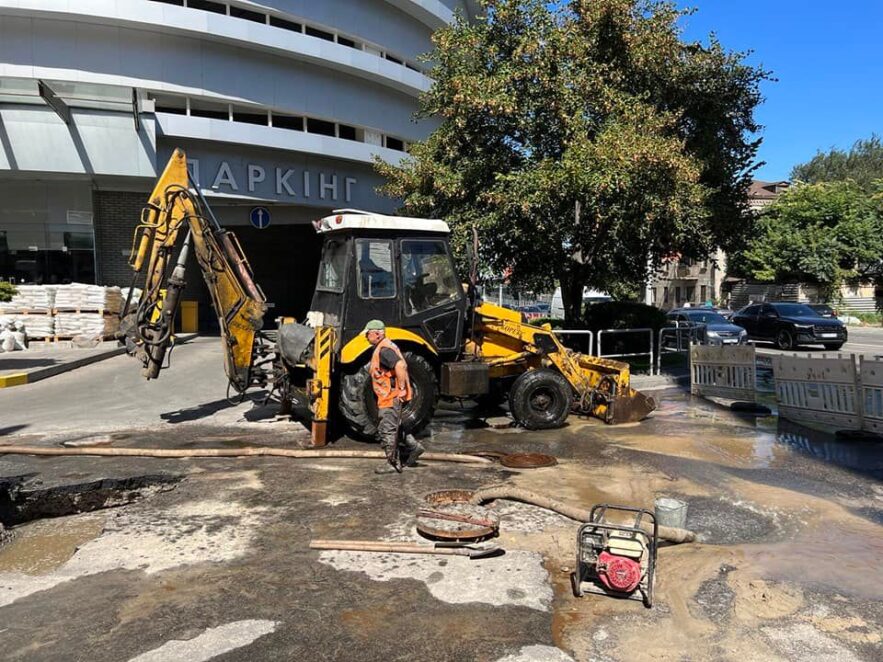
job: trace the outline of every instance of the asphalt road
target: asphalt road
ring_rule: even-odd
[[[848,341],[838,352],[843,353],[851,353],[871,358],[878,356],[883,358],[883,328],[869,327],[848,327]],[[772,342],[754,341],[760,354],[792,354],[796,351],[800,353],[822,354],[827,351],[820,345],[802,346],[796,350],[784,352],[775,348]]]
[[[873,444],[847,443],[786,421],[741,415],[678,391],[657,393],[661,407],[643,423],[614,427],[572,418],[564,429],[542,432],[490,428],[471,410],[451,406],[438,414],[423,442],[434,451],[545,452],[558,458],[557,466],[528,470],[425,463],[400,475],[375,476],[376,461],[264,458],[177,460],[78,457],[52,458],[0,454],[0,519],[14,535],[0,547],[0,660],[87,659],[105,661],[236,660],[556,662],[674,660],[878,661],[883,629],[883,580],[878,569],[883,553],[883,450]],[[23,443],[55,446],[62,440],[99,438],[113,447],[232,448],[249,445],[291,447],[307,437],[296,424],[276,422],[260,403],[227,403],[217,340],[182,346],[172,356],[173,368],[157,382],[145,383],[133,361],[123,356],[43,382],[0,391],[0,446]],[[570,588],[577,523],[516,502],[495,501],[505,555],[491,559],[311,551],[308,542],[316,538],[406,540],[428,544],[414,530],[414,517],[428,492],[501,484],[530,489],[573,504],[621,503],[652,508],[654,498],[665,494],[688,502],[687,526],[699,534],[699,543],[660,547],[654,607],[596,596],[575,599]],[[337,447],[365,449],[366,445],[342,438]]]

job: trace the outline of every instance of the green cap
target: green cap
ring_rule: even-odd
[[[361,334],[365,334],[370,331],[385,331],[385,325],[383,321],[375,319],[368,322],[364,328]]]

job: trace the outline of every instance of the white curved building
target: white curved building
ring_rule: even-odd
[[[404,156],[409,142],[425,137],[433,125],[413,121],[419,95],[431,85],[420,55],[429,51],[432,31],[452,21],[456,10],[472,16],[478,7],[469,0],[0,0],[0,277],[35,282],[89,281],[125,285],[131,277],[126,262],[132,232],[153,181],[175,146],[186,149],[194,174],[223,224],[235,226],[259,279],[280,313],[305,306],[301,291],[313,287],[317,244],[309,222],[333,208],[352,207],[388,212],[395,205],[374,192],[381,182],[371,167],[375,156],[395,162]],[[251,218],[255,206],[266,207],[269,226],[253,228]]]

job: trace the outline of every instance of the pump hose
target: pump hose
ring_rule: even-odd
[[[385,452],[380,451],[342,450],[311,450],[258,447],[245,447],[236,449],[218,448],[178,449],[134,448],[82,447],[71,448],[27,446],[0,446],[0,454],[51,456],[116,456],[170,458],[271,456],[298,459],[332,458],[343,459],[375,459],[386,460]],[[426,452],[420,456],[421,460],[485,465],[492,464],[492,460],[474,455]]]
[[[511,486],[502,485],[483,488],[475,491],[470,499],[471,504],[480,505],[486,502],[501,499],[518,501],[556,512],[571,519],[581,522],[590,522],[590,510],[578,506],[553,499],[547,496]],[[676,543],[696,542],[696,532],[679,528],[663,526],[658,526],[658,536],[660,540]],[[640,525],[648,534],[652,534],[653,527],[651,523],[645,521]]]

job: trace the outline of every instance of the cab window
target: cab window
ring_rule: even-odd
[[[395,279],[393,269],[392,242],[387,240],[365,239],[356,240],[356,249],[359,286],[359,296],[364,299],[394,298],[396,294]]]
[[[330,240],[325,245],[318,280],[317,289],[325,291],[339,292],[343,291],[346,270],[347,246],[344,241]]]
[[[410,315],[457,300],[461,295],[461,290],[444,242],[431,240],[408,240],[401,243],[401,266],[405,314]]]

